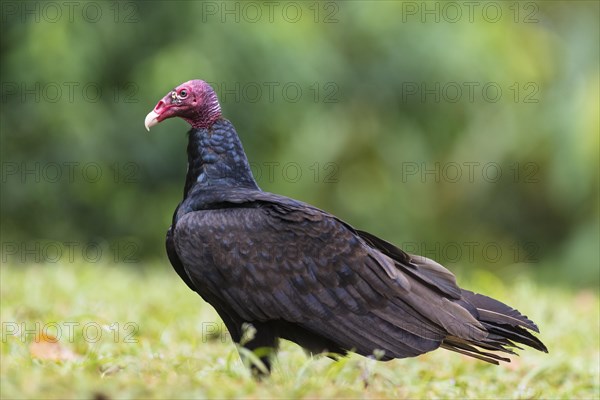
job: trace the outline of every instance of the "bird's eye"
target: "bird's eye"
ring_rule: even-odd
[[[182,98],[183,98],[187,97],[188,93],[187,90],[183,89],[179,92],[179,97]]]

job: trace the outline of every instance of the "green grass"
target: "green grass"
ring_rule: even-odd
[[[597,292],[541,287],[525,279],[506,285],[486,273],[474,276],[470,285],[462,279],[463,286],[495,296],[524,311],[539,324],[550,355],[527,349],[510,364],[497,367],[442,350],[411,359],[378,362],[354,355],[335,362],[324,357],[308,358],[297,345],[284,341],[271,377],[261,382],[253,380],[242,364],[214,310],[186,287],[168,265],[141,271],[121,266],[79,265],[51,265],[47,266],[3,266],[1,270],[1,309],[2,325],[0,394],[3,399],[20,398],[176,398],[224,397],[271,398],[599,398],[599,301]],[[32,357],[31,349],[34,333],[11,332],[16,325],[34,331],[36,322],[50,334],[58,337],[55,322],[61,329],[60,346],[75,353],[78,359],[61,361],[41,360]],[[93,342],[98,326],[104,326],[99,339]],[[75,323],[71,338],[66,323]],[[120,335],[115,336],[117,323]]]

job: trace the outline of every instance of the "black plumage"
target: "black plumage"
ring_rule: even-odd
[[[382,360],[417,356],[441,347],[493,363],[509,360],[493,352],[512,353],[519,343],[547,352],[543,343],[528,331],[539,331],[535,324],[517,311],[494,299],[459,288],[452,273],[432,260],[408,254],[391,244],[369,233],[357,230],[331,214],[299,201],[260,190],[253,177],[239,138],[232,124],[222,118],[214,92],[204,81],[191,81],[183,84],[168,94],[147,117],[146,125],[151,126],[166,118],[179,115],[193,126],[189,134],[188,167],[183,200],[176,209],[166,243],[168,256],[176,271],[188,286],[214,307],[223,320],[235,342],[240,342],[248,323],[255,328],[254,337],[243,345],[249,350],[265,348],[270,351],[261,353],[261,361],[269,368],[269,353],[276,349],[278,338],[292,340],[313,353],[327,352],[344,354],[350,350],[369,357],[377,351]]]

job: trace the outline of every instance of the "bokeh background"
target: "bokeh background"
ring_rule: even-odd
[[[144,116],[168,90],[188,79],[201,78],[212,83],[220,96],[225,116],[237,126],[261,188],[310,202],[415,253],[427,255],[456,268],[487,268],[502,276],[518,275],[527,269],[552,282],[586,285],[598,284],[598,2],[454,3],[384,2],[260,3],[186,2],[53,3],[3,2],[1,51],[2,111],[2,220],[3,262],[64,261],[72,242],[75,257],[97,258],[88,247],[100,244],[104,256],[142,266],[150,259],[166,262],[162,243],[174,208],[180,200],[186,165],[186,125],[181,121],[167,121],[148,134],[143,127]]]
[[[0,398],[395,398],[599,398],[600,391],[599,76],[600,3],[596,1],[52,1],[1,1],[0,6]],[[527,351],[498,368],[440,350],[412,359],[378,363],[355,355],[336,362],[323,357],[307,358],[299,347],[283,340],[273,376],[263,383],[252,380],[215,311],[182,283],[165,256],[164,237],[184,188],[188,126],[181,120],[167,120],[146,133],[143,118],[165,94],[180,83],[197,77],[212,83],[219,96],[224,114],[237,128],[261,188],[302,200],[328,211],[411,252],[432,258],[452,269],[461,285],[509,303],[537,322],[550,354]]]
[[[463,275],[483,268],[507,280],[525,276],[550,284],[597,288],[599,275],[599,136],[598,3],[587,1],[517,2],[232,2],[167,1],[137,2],[3,2],[0,46],[2,95],[0,120],[2,173],[1,210],[2,264],[63,263],[76,259],[168,268],[163,242],[173,211],[181,198],[186,166],[186,124],[170,119],[146,134],[143,118],[171,88],[195,77],[211,82],[220,96],[224,115],[236,125],[261,188],[306,201],[335,214],[355,226],[374,233],[414,253],[434,258]]]

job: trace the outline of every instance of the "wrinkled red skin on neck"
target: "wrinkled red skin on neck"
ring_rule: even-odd
[[[193,128],[202,129],[207,129],[216,121],[221,117],[221,109],[215,92],[205,81],[199,80],[191,80],[180,85],[163,97],[155,106],[154,111],[158,114],[157,121],[161,122],[166,119],[176,117],[180,117],[189,123]],[[187,96],[181,96],[181,90],[187,91]]]

